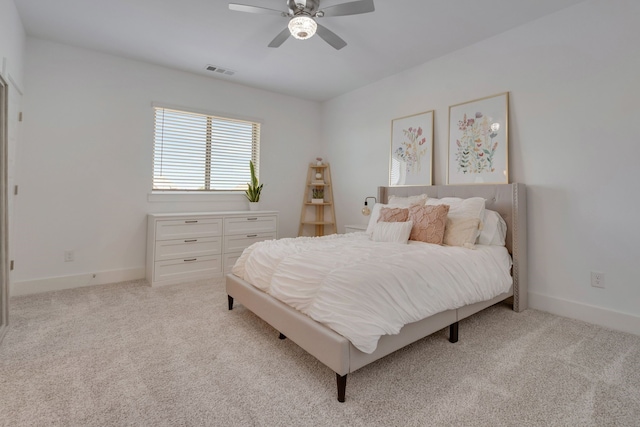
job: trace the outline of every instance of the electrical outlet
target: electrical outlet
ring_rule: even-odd
[[[74,261],[74,252],[72,251],[65,251],[64,254],[64,260],[65,262],[69,262]]]
[[[604,273],[596,272],[591,272],[591,286],[594,287],[601,288],[605,288]]]

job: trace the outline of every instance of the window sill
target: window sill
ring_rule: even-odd
[[[234,202],[244,200],[246,199],[245,194],[243,191],[208,193],[202,192],[164,192],[152,192],[148,193],[148,201],[151,202],[223,202],[227,201]]]

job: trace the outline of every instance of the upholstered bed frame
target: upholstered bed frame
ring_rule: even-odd
[[[229,311],[236,300],[280,332],[280,338],[289,338],[336,373],[339,402],[345,402],[346,375],[364,366],[424,337],[449,326],[451,342],[458,342],[458,322],[463,319],[501,301],[512,298],[513,308],[517,313],[527,308],[526,261],[526,189],[524,184],[497,184],[493,185],[421,186],[407,187],[378,187],[378,202],[386,203],[390,195],[408,196],[426,193],[431,197],[441,198],[446,197],[482,197],[486,199],[486,208],[499,212],[507,224],[507,236],[506,245],[513,258],[513,285],[510,291],[490,300],[439,313],[417,322],[405,325],[399,334],[382,336],[375,351],[370,354],[362,352],[353,346],[346,338],[258,289],[233,274],[226,275],[226,284]]]

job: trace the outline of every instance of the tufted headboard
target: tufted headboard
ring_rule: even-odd
[[[392,195],[404,197],[423,194],[436,198],[451,197],[467,198],[472,197],[483,197],[486,201],[486,208],[498,212],[503,218],[507,225],[507,232],[506,245],[513,258],[513,268],[512,272],[514,285],[514,311],[521,311],[527,308],[527,251],[526,188],[524,184],[516,183],[512,184],[484,184],[436,186],[382,187],[378,187],[378,202],[387,203],[388,197]]]

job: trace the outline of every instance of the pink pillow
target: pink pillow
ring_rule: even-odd
[[[405,208],[384,208],[380,209],[380,215],[377,222],[407,222],[409,214],[409,209]]]
[[[416,205],[409,208],[409,218],[413,223],[413,227],[410,236],[410,240],[414,240],[441,245],[443,241],[449,205],[425,206],[418,206]]]

